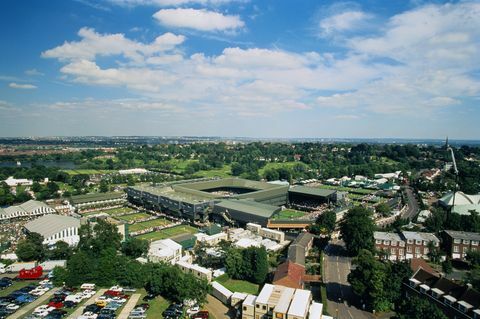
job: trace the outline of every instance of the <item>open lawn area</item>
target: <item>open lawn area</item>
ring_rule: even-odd
[[[304,212],[290,209],[286,209],[279,212],[279,213],[275,215],[273,219],[293,219],[300,218],[306,215],[308,213]]]
[[[132,214],[114,217],[117,219],[122,220],[127,222],[141,220],[149,217],[152,216],[146,213],[136,213]]]
[[[284,167],[288,168],[292,168],[295,165],[300,163],[298,162],[269,162],[271,163],[267,163],[263,168],[259,169],[259,175],[262,176],[263,176],[264,172],[269,169],[276,169]]]
[[[198,232],[198,229],[188,225],[179,225],[173,227],[162,230],[136,236],[136,238],[148,240],[153,240],[151,241],[157,240],[174,237],[181,235],[188,234],[194,234]]]
[[[231,166],[229,165],[224,165],[223,168],[219,169],[208,170],[200,171],[195,173],[195,176],[204,177],[218,177],[227,178],[232,176],[231,173]]]
[[[233,292],[240,292],[257,295],[258,294],[259,286],[259,285],[249,282],[248,281],[231,279],[227,274],[217,277],[216,281],[220,283]]]
[[[146,229],[152,227],[162,226],[170,224],[171,222],[163,218],[160,218],[156,219],[144,222],[137,223],[129,226],[129,231],[131,232],[135,232]]]
[[[89,175],[106,174],[116,172],[115,170],[106,170],[88,169],[75,169],[73,170],[63,170],[61,171],[65,172],[70,175],[78,175],[82,174]]]
[[[114,208],[105,210],[101,210],[90,212],[83,215],[92,215],[101,213],[105,213],[110,215],[112,216],[119,215],[127,213],[135,213],[135,210],[131,208],[127,207],[121,207],[117,208]]]

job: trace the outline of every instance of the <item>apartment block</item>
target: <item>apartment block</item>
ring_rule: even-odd
[[[475,251],[479,250],[480,240],[480,234],[478,233],[459,231],[445,230],[442,235],[444,242],[444,246],[448,254],[452,259],[456,259],[465,260],[465,257],[468,251]]]
[[[435,247],[439,248],[440,241],[434,234],[430,233],[418,232],[404,231],[398,234],[390,232],[374,232],[375,248],[379,251],[385,252],[388,259],[393,260],[400,260],[418,258],[427,258],[429,250],[428,246],[431,241]]]
[[[374,235],[375,243],[375,247],[377,250],[385,252],[388,258],[393,261],[398,260],[405,260],[405,242],[399,235],[395,233],[385,232],[375,232]]]

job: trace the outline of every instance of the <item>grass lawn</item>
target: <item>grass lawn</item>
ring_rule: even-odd
[[[163,226],[171,223],[171,222],[163,218],[160,218],[156,219],[144,222],[137,223],[129,226],[129,230],[130,232],[134,232],[146,229],[152,227]]]
[[[78,175],[83,174],[90,175],[101,174],[105,174],[115,172],[114,170],[106,170],[88,169],[76,169],[72,170],[63,170],[61,171],[65,172],[70,175]]]
[[[8,295],[14,291],[22,288],[30,284],[36,284],[39,282],[37,281],[13,281],[13,284],[5,289],[4,290],[0,290],[0,297],[6,296]]]
[[[194,234],[198,232],[198,229],[191,226],[185,225],[178,225],[180,226],[176,226],[166,229],[136,236],[136,238],[148,240],[157,240],[169,238],[185,234]],[[131,230],[131,226],[129,229]],[[136,225],[131,225],[134,226]]]
[[[304,212],[290,209],[286,209],[281,211],[276,215],[275,215],[274,219],[293,219],[302,217],[306,215],[306,213]]]
[[[113,216],[121,214],[130,213],[135,213],[135,210],[131,208],[127,207],[118,207],[120,208],[115,208],[104,210],[100,210],[91,212],[84,214],[85,216],[90,215],[98,214],[101,213],[105,213],[110,215]]]
[[[196,176],[209,178],[210,177],[218,177],[227,178],[232,176],[231,173],[231,166],[229,165],[224,165],[223,168],[219,169],[208,170],[196,172],[195,174]]]
[[[231,279],[227,274],[217,277],[216,281],[220,283],[233,292],[240,292],[257,295],[259,289],[259,285],[249,282],[248,281]]]
[[[277,169],[282,167],[291,168],[295,165],[299,163],[300,162],[268,162],[263,168],[259,169],[259,175],[262,176],[263,176],[264,172],[269,169]]]
[[[135,213],[133,214],[132,214],[114,217],[117,219],[123,220],[127,222],[139,220],[147,218],[152,216],[146,213]]]

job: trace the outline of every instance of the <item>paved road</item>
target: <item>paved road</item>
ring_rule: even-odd
[[[88,305],[95,302],[94,301],[104,293],[107,289],[101,289],[97,291],[97,293],[90,298],[81,306],[76,309],[71,315],[66,318],[68,319],[74,319],[82,315],[83,311],[87,305]]]
[[[142,294],[133,294],[129,299],[127,303],[123,308],[121,312],[118,317],[118,319],[128,319],[128,317],[130,313],[135,307],[141,295]]]
[[[411,187],[407,186],[405,189],[406,199],[407,199],[408,207],[407,211],[403,214],[403,218],[412,220],[416,215],[419,211],[419,207],[418,202],[413,193],[413,191]]]
[[[34,310],[35,308],[42,304],[52,296],[58,289],[59,288],[54,288],[49,291],[42,296],[41,296],[37,299],[21,308],[13,314],[6,318],[9,319],[15,319],[20,318]]]
[[[355,307],[356,306],[361,307],[358,298],[352,293],[350,285],[347,280],[347,277],[350,272],[351,266],[351,257],[346,257],[343,253],[343,242],[333,239],[325,249],[323,268],[323,277],[326,284],[328,303],[328,311],[333,318],[350,319],[366,319],[375,318],[371,313],[363,311]]]

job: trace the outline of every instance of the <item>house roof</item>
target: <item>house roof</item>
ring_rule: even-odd
[[[290,316],[294,316],[305,317],[306,314],[308,310],[311,297],[311,292],[307,290],[297,289],[292,300],[290,307],[287,314],[290,318]]]
[[[444,232],[454,239],[469,240],[473,240],[480,241],[480,233],[468,232],[461,231],[445,230]]]
[[[412,258],[410,261],[410,268],[411,268],[413,272],[415,272],[420,268],[421,268],[429,273],[437,275],[440,274],[428,264],[424,259],[420,258]]]
[[[284,313],[284,315],[287,311],[290,305],[290,303],[295,291],[295,289],[287,287],[283,291],[279,299],[277,304],[274,309],[275,312]]]
[[[398,241],[396,242],[402,241],[401,237],[396,233],[390,232],[374,232],[374,239],[377,240],[383,240],[394,241]]]
[[[290,245],[289,249],[288,250],[288,260],[294,263],[301,265],[305,265],[305,249],[303,246],[295,245]]]
[[[268,301],[274,289],[274,286],[270,284],[265,284],[261,291],[256,300],[256,303],[267,304]]]
[[[306,232],[302,232],[301,234],[296,237],[296,238],[292,243],[292,245],[299,245],[305,247],[308,245],[311,240],[313,240],[313,235],[310,233]]]
[[[78,229],[80,226],[80,220],[76,218],[72,217],[59,215],[55,214],[49,214],[38,218],[28,223],[24,226],[29,232],[33,232],[38,233],[45,238],[49,237],[65,229],[73,227]]]
[[[278,266],[275,272],[273,280],[273,284],[280,284],[287,287],[299,289],[303,288],[303,278],[305,274],[305,267],[290,261],[286,261]]]
[[[414,240],[418,240],[430,242],[431,241],[437,243],[439,242],[439,239],[432,233],[417,232],[409,231],[402,231],[402,234],[405,239],[410,240],[408,239]]]

